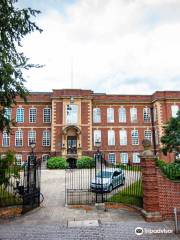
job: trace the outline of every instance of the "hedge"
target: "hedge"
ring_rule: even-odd
[[[68,167],[68,163],[67,162],[63,157],[52,157],[48,159],[47,164],[47,168],[52,169],[66,169]]]
[[[77,168],[80,168],[78,169],[83,168],[94,168],[95,166],[95,159],[91,157],[87,156],[82,156],[81,158],[77,160]]]
[[[166,176],[168,178],[171,180],[180,180],[180,163],[175,162],[168,164],[166,163],[162,160],[156,160],[156,164],[162,171]]]

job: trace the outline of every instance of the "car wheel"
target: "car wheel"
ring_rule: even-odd
[[[113,185],[111,184],[109,187],[108,191],[109,190],[110,193],[113,189]]]

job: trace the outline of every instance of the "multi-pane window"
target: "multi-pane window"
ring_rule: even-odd
[[[155,133],[155,142],[157,146],[159,144],[159,140],[158,131],[156,128]]]
[[[135,152],[137,153],[133,153],[133,163],[140,163],[140,160],[139,153]]]
[[[132,141],[132,145],[138,145],[139,143],[138,130],[132,130],[131,133]]]
[[[126,122],[126,109],[124,107],[120,107],[122,108],[119,108],[119,122]]]
[[[114,109],[112,108],[107,108],[107,122],[110,123],[114,122]]]
[[[8,131],[4,131],[2,137],[2,145],[3,147],[7,147],[10,146],[10,135],[6,132]]]
[[[100,123],[101,121],[101,112],[100,108],[93,108],[93,122],[96,123]]]
[[[11,116],[12,110],[11,108],[5,108],[4,111],[4,117],[9,120],[11,120]]]
[[[145,130],[144,133],[144,139],[146,139],[150,141],[151,143],[152,141],[152,135],[151,130]]]
[[[43,122],[46,123],[50,123],[51,121],[51,108],[44,108],[43,113]]]
[[[29,122],[31,123],[35,123],[36,122],[37,114],[37,109],[35,108],[30,108],[29,111]]]
[[[157,109],[158,108],[154,107],[153,112],[154,118],[154,122],[158,121],[157,120]]]
[[[46,130],[43,131],[42,145],[45,146],[50,146],[51,142],[51,138],[50,131]]]
[[[29,131],[28,132],[28,144],[30,147],[31,143],[36,143],[36,131],[35,130],[31,130]]]
[[[16,165],[21,166],[22,164],[22,155],[21,154],[17,154],[15,155]]]
[[[23,146],[23,131],[21,130],[17,130],[15,134],[15,146],[18,147],[19,147]]]
[[[116,157],[115,153],[109,153],[108,156],[108,162],[113,163],[111,164],[116,164]]]
[[[172,117],[177,117],[177,113],[179,109],[178,105],[172,105],[171,108]]]
[[[24,109],[22,108],[17,108],[16,113],[16,122],[19,123],[23,123],[24,121]]]
[[[66,123],[69,124],[77,124],[78,122],[78,105],[72,104],[70,104],[66,106]]]
[[[122,152],[124,153],[120,153],[120,155],[121,163],[126,164],[128,163],[128,153]]]
[[[43,154],[42,157],[42,161],[46,161],[51,157],[47,154]]]
[[[150,122],[151,120],[151,112],[150,108],[147,108],[147,107],[143,109],[143,114],[144,122]]]
[[[130,108],[130,110],[131,122],[137,122],[137,108],[133,107],[134,108]]]
[[[96,144],[96,142],[101,142],[101,130],[94,130],[94,147]]]
[[[127,145],[127,131],[125,130],[120,130],[119,134],[120,132],[120,145]]]
[[[108,130],[108,145],[115,145],[115,131],[113,130]]]

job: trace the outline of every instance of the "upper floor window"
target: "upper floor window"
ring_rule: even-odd
[[[101,112],[100,108],[93,108],[93,122],[96,123],[100,123],[101,121]]]
[[[46,161],[50,158],[49,154],[43,154],[42,157],[42,161]]]
[[[132,141],[132,145],[138,145],[139,143],[138,130],[133,130],[131,131]]]
[[[145,130],[144,133],[144,138],[150,141],[151,143],[152,141],[152,135],[151,130]]]
[[[17,108],[16,113],[16,122],[19,123],[23,123],[24,121],[24,109],[22,108]]]
[[[115,153],[109,153],[108,156],[108,162],[113,163],[111,164],[116,164],[116,157]]]
[[[114,122],[114,109],[112,108],[107,108],[107,122],[110,123]]]
[[[36,131],[35,130],[31,130],[29,131],[28,132],[28,146],[32,145],[30,144],[32,143],[36,143]]]
[[[120,155],[121,163],[126,164],[128,163],[128,153],[122,152],[124,153],[120,153]]]
[[[12,110],[11,108],[5,108],[4,111],[4,117],[9,120],[11,120],[11,116]]]
[[[101,142],[101,130],[94,130],[94,147],[96,144],[96,142]]]
[[[18,147],[19,147],[23,146],[23,131],[21,130],[17,130],[15,134],[15,146]]]
[[[155,105],[153,111],[154,118],[154,122],[158,121],[157,120],[157,109]]]
[[[134,108],[130,108],[130,110],[131,122],[137,122],[137,108],[133,107]]]
[[[171,108],[172,117],[177,117],[177,113],[179,109],[178,105],[172,105]]]
[[[30,108],[29,111],[29,122],[31,123],[35,123],[36,122],[37,114],[37,109],[35,108]]]
[[[50,146],[51,144],[51,138],[50,131],[48,130],[44,130],[43,132],[42,145],[45,146]]]
[[[119,122],[126,122],[126,109],[124,107],[120,107],[122,108],[119,108]]]
[[[43,122],[46,123],[50,123],[51,121],[51,108],[44,108],[43,113]]]
[[[77,124],[78,122],[78,105],[72,104],[70,104],[66,106],[66,123],[69,124]]]
[[[133,160],[132,158],[133,162],[134,163],[140,163],[140,160],[139,153],[135,152],[137,153],[133,153]]]
[[[127,131],[125,130],[120,130],[120,145],[127,145]]]
[[[10,135],[6,132],[8,131],[3,131],[2,141],[2,145],[3,147],[7,147],[10,146]]]
[[[108,145],[115,145],[115,131],[113,130],[108,130]]]
[[[151,112],[150,108],[147,108],[147,107],[143,109],[143,114],[144,122],[150,122],[151,120]]]
[[[15,155],[16,165],[21,166],[22,164],[22,155],[21,154],[17,154]]]

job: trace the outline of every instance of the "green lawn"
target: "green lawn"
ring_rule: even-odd
[[[110,202],[122,203],[127,204],[134,205],[140,207],[142,207],[143,202],[142,198],[143,194],[142,188],[142,184],[140,180],[137,181],[125,188],[121,191],[115,194],[107,200]]]
[[[21,198],[15,196],[11,193],[10,193],[1,187],[0,188],[0,207],[11,206],[13,205],[17,205],[21,204],[22,200]]]

